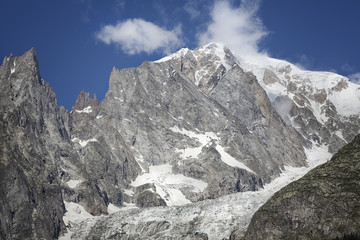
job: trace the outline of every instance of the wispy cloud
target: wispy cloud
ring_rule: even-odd
[[[115,25],[107,25],[101,28],[101,30],[96,34],[96,38],[109,45],[114,44],[122,49],[126,54],[137,54],[143,52],[150,54],[157,51],[161,51],[167,54],[179,47],[183,44],[181,37],[181,27],[179,26],[171,30],[167,30],[157,25],[139,18],[135,18],[120,22]]]
[[[358,84],[360,84],[360,72],[358,72],[353,74],[352,74],[348,76],[351,82]]]
[[[301,54],[298,58],[296,62],[294,64],[302,69],[310,69],[312,68],[314,64],[314,60],[313,57],[309,56],[305,54]]]
[[[184,10],[189,14],[192,19],[198,18],[201,14],[200,10],[198,8],[198,4],[197,6],[198,2],[197,1],[189,0],[185,3],[184,8]]]
[[[228,0],[223,0],[219,1],[216,1],[211,12],[211,21],[208,25],[206,30],[198,35],[198,41],[200,46],[210,42],[219,42],[224,44],[235,52],[235,54],[245,57],[256,57],[259,53],[258,44],[263,37],[267,35],[267,32],[262,22],[257,15],[260,3],[258,0],[242,0],[240,7],[233,7]]]
[[[343,71],[349,73],[354,71],[354,67],[351,65],[347,63],[346,63],[342,65],[341,68]]]

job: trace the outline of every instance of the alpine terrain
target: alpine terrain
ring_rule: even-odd
[[[253,59],[243,58],[219,43],[211,43],[193,50],[183,49],[155,62],[145,61],[140,67],[119,70],[114,68],[110,74],[109,89],[102,102],[82,91],[70,112],[58,105],[54,91],[41,77],[35,50],[31,49],[22,56],[6,56],[0,68],[0,170],[1,174],[0,195],[0,239],[218,239],[243,236],[254,213],[279,189],[306,174],[309,170],[330,159],[331,155],[355,137],[360,131],[360,86],[350,82],[347,78],[334,73],[305,71],[288,62],[263,56]]]

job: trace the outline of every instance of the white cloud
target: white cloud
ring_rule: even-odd
[[[351,82],[358,84],[360,84],[360,72],[358,72],[353,74],[352,74],[348,76]]]
[[[223,0],[220,1],[216,1],[212,10],[211,15],[212,20],[208,25],[206,31],[198,35],[198,39],[200,46],[212,42],[218,42],[222,43],[229,48],[236,54],[245,57],[255,57],[259,54],[258,43],[267,33],[261,21],[257,16],[257,12],[259,7],[260,1],[256,0],[242,0],[240,7],[236,8],[232,7],[229,1]]]
[[[145,20],[136,18],[137,19],[129,19],[125,21],[117,23],[116,25],[105,25],[96,35],[97,39],[98,39],[109,45],[114,44],[120,47],[126,54],[135,54],[145,52],[149,54],[159,50],[168,53],[181,46],[182,45],[181,34],[181,27],[179,26],[172,30],[167,30]]]

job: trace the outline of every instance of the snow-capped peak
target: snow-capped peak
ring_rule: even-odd
[[[174,53],[155,61],[157,63],[165,62],[171,60],[180,58],[185,55],[190,51],[188,48],[183,48],[178,51]]]
[[[316,132],[312,136],[320,142],[326,144],[345,140],[345,142],[350,141],[355,133],[348,132],[350,128],[343,128],[342,121],[349,121],[349,126],[358,124],[353,120],[359,118],[360,112],[360,86],[349,81],[348,78],[332,72],[316,71],[305,70],[287,61],[273,58],[270,57],[266,54],[259,53],[250,55],[242,55],[241,53],[233,52],[221,43],[210,43],[192,50],[185,48],[169,56],[156,61],[157,63],[171,61],[171,65],[175,66],[206,94],[211,94],[221,80],[232,67],[238,65],[245,71],[254,74],[278,112],[287,123],[298,129],[302,134],[306,134],[309,123],[313,124],[310,128],[318,129],[323,128],[328,128],[331,124],[333,129],[323,136],[323,131],[319,130],[313,130]]]
[[[172,61],[172,64],[177,66],[180,71],[184,74],[198,86],[206,93],[209,93],[217,84],[220,80],[233,65],[237,63],[237,60],[234,56],[229,49],[226,48],[223,44],[219,43],[210,43],[206,45],[192,50],[184,48],[175,53],[154,62],[159,63],[170,61]],[[208,80],[211,79],[211,82]]]

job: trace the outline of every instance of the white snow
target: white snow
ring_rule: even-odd
[[[84,147],[90,142],[97,142],[99,141],[95,138],[93,138],[86,140],[82,140],[78,138],[74,138],[70,140],[73,142],[78,143],[83,147]]]
[[[326,123],[326,122],[328,119],[329,118],[324,115],[326,114],[322,114],[321,111],[321,105],[318,103],[314,101],[310,101],[311,107],[311,108],[313,111],[313,113],[318,122],[322,123],[322,124]]]
[[[13,69],[11,69],[11,74],[15,73],[15,68]]]
[[[96,119],[99,119],[103,117],[103,115],[98,115],[97,114]]]
[[[216,149],[221,155],[221,160],[228,165],[232,167],[237,167],[245,170],[254,174],[257,174],[249,168],[244,164],[238,161],[233,157],[227,153],[223,147],[219,145],[216,145]]]
[[[77,187],[77,185],[81,183],[83,181],[81,180],[69,180],[67,183],[68,186],[73,189]]]
[[[253,72],[260,84],[265,90],[270,100],[273,101],[278,96],[292,94],[286,88],[286,84],[290,81],[294,83],[299,87],[303,87],[307,91],[309,95],[315,93],[309,90],[324,90],[327,94],[327,99],[329,99],[336,108],[337,112],[342,116],[347,117],[354,114],[360,114],[360,85],[350,82],[348,78],[331,72],[317,71],[310,71],[304,70],[284,60],[274,59],[264,55],[261,55],[254,61],[250,59],[245,59],[238,56],[240,66],[247,71]],[[269,85],[264,85],[263,78],[265,70],[266,68],[274,72],[280,81]],[[321,113],[320,105],[315,107],[316,102],[308,98],[316,115],[317,120],[322,123],[326,122],[327,118],[324,113]],[[339,82],[345,82],[348,86],[340,91],[337,91],[333,89]],[[291,70],[288,74],[280,73],[282,69],[286,68],[290,66]]]
[[[77,221],[92,218],[96,218],[93,216],[84,209],[84,207],[76,203],[64,201],[66,212],[63,217],[63,220],[67,228],[67,233],[66,233],[62,236],[59,237],[59,240],[70,240],[73,232],[72,231],[72,225],[74,221]]]
[[[78,113],[91,113],[92,111],[91,106],[88,106],[83,109],[81,110],[74,110]]]
[[[180,153],[181,157],[186,160],[186,159],[191,158],[198,158],[199,154],[202,152],[202,148],[207,145],[211,143],[212,139],[216,144],[216,150],[220,153],[221,157],[221,161],[222,161],[226,164],[232,167],[237,167],[243,169],[252,173],[256,173],[253,171],[244,164],[240,162],[233,157],[225,151],[224,147],[218,144],[219,140],[218,136],[215,133],[211,132],[198,133],[190,131],[184,129],[180,129],[176,126],[169,128],[171,131],[185,135],[191,138],[195,138],[199,141],[201,145],[199,147],[179,149],[175,150]]]
[[[193,158],[197,158],[200,153],[202,152],[202,148],[211,142],[211,140],[217,140],[218,138],[215,133],[212,132],[198,133],[184,129],[180,129],[176,126],[169,128],[171,131],[185,135],[191,138],[195,138],[200,144],[200,146],[198,147],[180,149],[176,149],[176,151],[180,153],[181,157],[184,159]]]
[[[111,203],[108,205],[108,209],[107,209],[109,214],[115,213],[116,212],[121,211],[121,208],[118,207]]]
[[[125,189],[124,192],[126,194],[129,196],[134,196],[134,194],[133,190]]]
[[[354,114],[359,114],[360,112],[360,85],[347,81],[348,85],[348,87],[339,92],[333,91],[332,92],[328,97],[332,103],[333,103],[336,108],[337,112],[342,115],[347,117]]]
[[[193,192],[201,192],[207,187],[207,183],[197,179],[187,177],[181,174],[173,174],[171,165],[168,163],[163,165],[153,166],[149,166],[149,172],[138,176],[131,184],[131,186],[136,187],[143,185],[147,183],[154,183],[156,188],[156,192],[164,199],[168,206],[178,205],[182,205],[190,203],[190,202],[183,194],[180,189],[184,187],[191,187]]]
[[[179,58],[187,53],[190,50],[187,48],[183,48],[181,49],[175,53],[174,53],[170,55],[160,59],[154,62],[158,63],[165,62],[166,62],[166,61]]]

